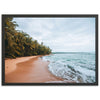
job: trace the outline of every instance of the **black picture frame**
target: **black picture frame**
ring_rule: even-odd
[[[33,14],[35,15],[31,14],[30,15],[28,14],[2,14],[2,83],[1,81],[3,87],[4,86],[20,86],[18,85],[23,86],[97,86],[98,84],[98,14],[69,14],[71,15],[67,14]],[[6,17],[21,17],[19,18],[24,17],[30,17],[34,18],[32,17],[40,18],[38,17],[45,18],[52,18],[50,17],[57,18],[65,18],[69,17],[72,18],[70,17],[79,18],[83,18],[81,17],[86,18],[95,18],[95,61],[96,59],[95,63],[96,71],[95,69],[96,73],[96,82],[94,83],[5,83],[5,47],[4,34],[5,30],[4,29],[4,21]]]

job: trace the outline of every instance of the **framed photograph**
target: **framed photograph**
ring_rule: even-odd
[[[12,15],[4,14],[6,15],[2,15],[2,85],[46,85],[44,86],[51,85],[51,86],[58,85],[75,85],[79,86],[82,85],[87,85],[91,86],[94,85],[98,85],[98,15],[84,15],[86,14],[80,15]]]

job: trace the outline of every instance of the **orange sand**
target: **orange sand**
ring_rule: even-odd
[[[6,59],[5,62],[5,74],[7,74],[15,70],[16,68],[16,64],[22,62],[24,62],[32,58],[35,58],[37,56],[32,56],[30,57],[19,57],[15,59]]]
[[[67,81],[67,80],[65,81],[61,78],[57,77],[52,74],[51,73],[48,69],[48,66],[49,62],[43,61],[40,57],[42,56],[31,56],[29,57],[19,57],[15,59],[6,59],[5,62],[5,83],[75,83],[72,81]]]
[[[13,59],[11,59],[5,60],[5,82],[8,83],[35,83],[54,82],[54,81],[57,82],[59,81],[60,82],[64,80],[53,75],[48,71],[48,67],[47,67],[49,63],[50,62],[46,62],[42,60],[42,59],[37,56],[32,56],[30,57],[24,57]]]

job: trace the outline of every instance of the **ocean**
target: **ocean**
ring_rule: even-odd
[[[96,81],[95,78],[96,74],[95,76],[95,53],[79,52],[67,52],[65,53],[55,53],[51,55],[47,56],[45,56],[44,55],[43,60],[49,61],[50,62],[48,66],[49,71],[54,75],[58,77],[60,77],[64,79],[66,82],[66,80],[71,81],[75,81],[77,83],[94,83]]]

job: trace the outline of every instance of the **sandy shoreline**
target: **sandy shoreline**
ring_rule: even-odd
[[[61,82],[64,80],[53,75],[48,71],[48,67],[47,67],[49,63],[49,62],[44,61],[39,57],[41,56],[31,56],[29,57],[22,57],[14,59],[9,59],[5,60],[5,82],[8,83],[43,83],[47,82],[47,83],[51,82],[49,83],[53,82],[58,83],[56,82]]]
[[[16,68],[16,64],[22,62],[24,62],[32,58],[38,57],[36,56],[32,56],[30,57],[19,57],[15,59],[8,59],[8,57],[5,61],[5,74],[7,74],[15,70]]]

